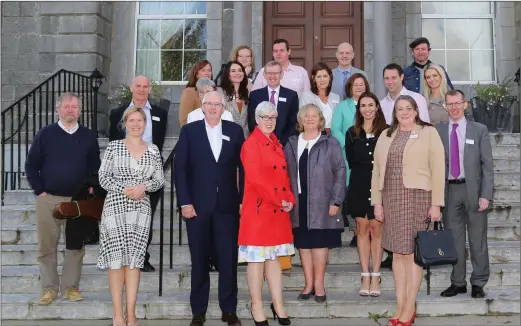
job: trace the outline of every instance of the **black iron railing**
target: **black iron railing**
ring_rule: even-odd
[[[87,76],[61,69],[37,86],[30,92],[1,112],[1,125],[2,129],[1,142],[2,157],[1,162],[1,175],[3,182],[1,186],[1,196],[3,204],[4,191],[22,189],[22,180],[25,175],[24,165],[30,144],[36,133],[42,128],[57,121],[55,117],[55,104],[58,97],[62,94],[68,92],[75,92],[80,96],[82,111],[81,109],[80,123],[97,132],[97,93],[101,84],[100,73]]]

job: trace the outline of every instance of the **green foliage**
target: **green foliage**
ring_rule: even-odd
[[[381,326],[379,319],[385,318],[385,319],[389,318],[388,313],[388,311],[386,311],[382,314],[369,312],[368,315],[369,315],[369,319],[371,319],[380,326]]]
[[[479,82],[475,87],[477,97],[482,101],[489,105],[493,105],[500,104],[505,100],[512,98],[512,94],[510,90],[512,89],[514,81],[513,75],[511,76],[507,76],[502,82],[498,83],[493,83],[485,85],[481,85]]]

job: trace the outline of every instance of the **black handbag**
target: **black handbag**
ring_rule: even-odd
[[[426,279],[427,281],[427,295],[430,295],[430,266],[454,265],[458,262],[458,258],[454,242],[452,231],[445,231],[441,222],[434,222],[434,230],[430,231],[429,228],[430,223],[428,223],[425,231],[418,231],[415,240],[414,260],[417,265],[427,269]]]

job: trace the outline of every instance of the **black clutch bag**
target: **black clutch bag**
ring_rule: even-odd
[[[426,277],[427,281],[427,294],[430,294],[430,266],[455,265],[458,261],[457,253],[455,247],[452,231],[445,231],[441,222],[434,222],[434,230],[430,231],[429,228],[429,223],[425,231],[418,231],[415,240],[414,260],[417,265],[427,269],[427,273]]]

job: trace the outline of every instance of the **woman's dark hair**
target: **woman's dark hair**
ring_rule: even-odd
[[[239,66],[244,74],[243,79],[240,83],[238,93],[239,99],[243,100],[247,105],[248,101],[249,92],[247,87],[248,85],[248,79],[245,73],[245,68],[240,62],[236,61],[229,61],[226,66],[223,72],[220,86],[226,96],[228,101],[232,100],[235,94],[235,89],[233,83],[230,78],[230,74],[231,66],[235,64]]]
[[[394,104],[392,115],[392,123],[391,127],[387,130],[387,134],[386,132],[387,137],[391,137],[392,133],[399,127],[399,123],[396,115],[397,107],[398,102],[403,100],[408,102],[410,103],[417,114],[415,118],[415,123],[423,127],[426,126],[433,126],[429,123],[427,123],[420,119],[419,113],[419,109],[417,103],[414,99],[414,98],[408,95],[399,95]]]
[[[374,101],[376,106],[376,110],[375,117],[372,123],[371,130],[375,137],[379,137],[380,134],[388,127],[386,123],[384,114],[381,108],[381,106],[377,97],[374,93],[368,92],[364,92],[360,97],[357,103],[356,107],[354,129],[355,133],[358,138],[360,133],[363,128],[364,118],[360,110],[360,106],[362,98],[370,98]]]
[[[322,70],[326,70],[330,78],[330,81],[328,86],[326,90],[326,96],[328,96],[330,92],[332,87],[333,77],[332,71],[327,64],[326,64],[322,62],[319,62],[314,65],[312,69],[310,78],[311,90],[315,95],[318,95],[318,88],[314,79],[317,73]]]
[[[213,68],[211,64],[208,60],[205,59],[203,60],[193,66],[189,76],[189,80],[187,85],[185,86],[188,87],[195,87],[198,80],[198,79],[197,75],[199,71],[208,65],[212,68],[212,73],[209,79],[213,79]]]
[[[354,73],[348,80],[345,86],[345,91],[347,99],[348,98],[352,98],[352,90],[354,82],[356,79],[361,78],[363,79],[365,86],[365,92],[363,93],[369,93],[370,91],[370,87],[369,83],[367,79],[363,74],[359,73]]]

